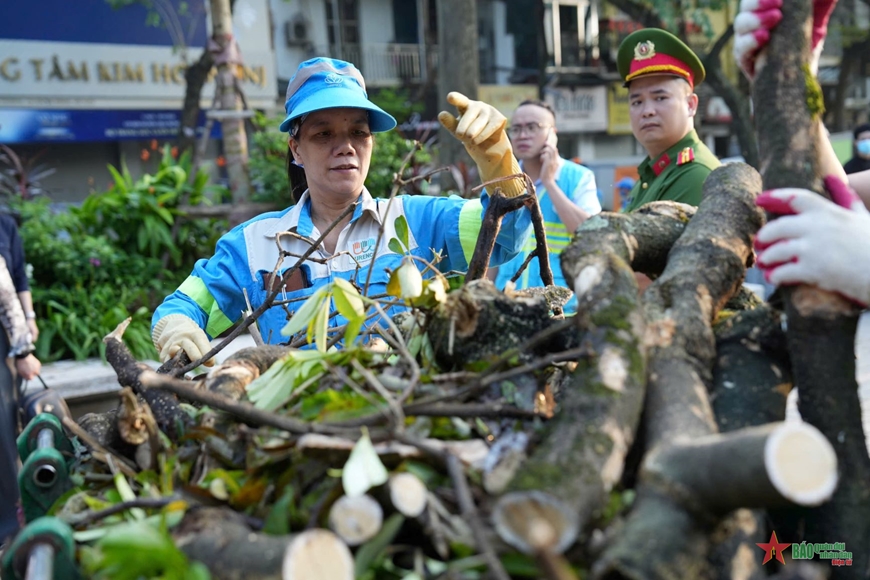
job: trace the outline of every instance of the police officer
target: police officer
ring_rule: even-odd
[[[617,59],[618,69],[629,91],[630,116],[632,131],[649,156],[638,166],[639,179],[630,193],[631,201],[625,211],[632,211],[649,202],[661,200],[671,200],[698,206],[701,200],[703,182],[712,170],[720,165],[718,159],[699,139],[693,125],[699,101],[693,89],[705,79],[704,67],[693,51],[675,36],[661,29],[648,28],[636,31],[624,39],[619,48]]]

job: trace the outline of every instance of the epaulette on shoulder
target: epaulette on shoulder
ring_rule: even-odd
[[[678,166],[694,161],[695,157],[694,151],[692,147],[688,146],[681,150],[677,157],[677,164]]]

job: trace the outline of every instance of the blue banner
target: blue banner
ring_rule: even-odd
[[[45,110],[23,109],[0,109],[0,144],[64,142],[87,142],[150,139],[174,139],[179,132],[181,112],[170,110]],[[215,123],[211,137],[220,138],[219,123]],[[205,121],[202,112],[198,124],[200,134]]]
[[[0,21],[0,38],[5,39],[162,46],[175,46],[181,44],[180,38],[186,46],[204,47],[208,35],[204,0],[164,0],[152,3],[156,9],[150,13],[137,1],[116,10],[105,0],[3,0]]]

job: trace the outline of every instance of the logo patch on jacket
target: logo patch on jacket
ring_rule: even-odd
[[[351,252],[354,258],[358,261],[369,261],[373,256],[376,242],[376,238],[373,237],[368,239],[353,242],[351,246]]]

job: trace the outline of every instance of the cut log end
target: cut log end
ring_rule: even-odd
[[[282,580],[322,580],[327,578],[338,580],[354,580],[354,559],[349,549],[334,533],[321,529],[312,529],[295,536],[285,552],[282,573]]]
[[[390,500],[394,508],[403,515],[413,518],[420,516],[425,509],[427,502],[427,489],[425,485],[418,477],[411,473],[405,472],[393,475],[388,482],[389,488]]]
[[[329,514],[329,528],[349,546],[356,546],[362,544],[376,535],[383,525],[383,511],[379,503],[368,495],[351,497],[344,495],[333,504]]]
[[[503,540],[524,553],[531,554],[544,550],[556,553],[562,553],[574,543],[580,530],[576,515],[556,498],[538,491],[508,493],[500,498],[496,504],[492,515],[495,529]]]
[[[772,484],[786,498],[800,505],[816,506],[830,499],[838,483],[836,454],[830,442],[814,427],[806,423],[788,422],[775,430],[768,439],[765,445],[764,456],[765,464]]]

